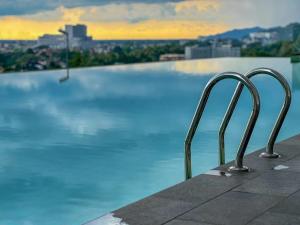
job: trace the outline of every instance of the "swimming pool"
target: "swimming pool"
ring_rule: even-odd
[[[300,64],[291,64],[288,58],[226,58],[216,59],[104,67],[71,70],[71,78],[62,84],[57,81],[65,75],[65,71],[55,71],[28,73],[12,73],[1,76],[0,89],[1,102],[0,109],[0,200],[0,225],[79,225],[89,220],[179,182],[184,180],[183,153],[185,136],[201,93],[206,83],[212,75],[226,71],[246,72],[256,67],[270,67],[284,74],[291,85],[293,93],[293,102],[278,139],[284,139],[300,132],[299,124],[300,120]],[[193,145],[193,173],[198,174],[216,166],[218,162],[218,128],[236,84],[233,80],[226,80],[216,86],[210,98]],[[258,76],[252,79],[261,94],[261,112],[248,148],[248,153],[266,145],[267,139],[282,104],[284,94],[280,85],[276,80],[266,76]],[[245,91],[242,95],[226,134],[226,161],[233,159],[251,109],[251,96]]]

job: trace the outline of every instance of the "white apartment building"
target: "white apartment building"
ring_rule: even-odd
[[[38,38],[38,43],[37,41],[38,46],[47,46],[51,48],[56,49],[66,48],[66,41],[64,36],[62,35],[54,35],[46,34]]]
[[[233,48],[231,44],[228,44],[224,45],[215,45],[200,47],[196,46],[188,47],[185,48],[185,59],[194,59],[209,58],[228,57],[240,57],[241,53],[241,51],[240,47],[234,47]]]
[[[262,43],[262,45],[266,45],[271,44],[279,40],[277,32],[254,32],[249,34],[249,38],[248,38],[245,40],[246,44],[256,43],[257,42]]]

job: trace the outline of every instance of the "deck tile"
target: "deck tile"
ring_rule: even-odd
[[[288,196],[300,189],[300,173],[291,172],[285,171],[278,171],[272,170],[274,171],[269,171],[254,179],[246,182],[242,185],[233,190],[235,191],[239,191],[243,192],[256,193],[270,195],[284,196]]]
[[[193,205],[187,202],[168,199],[151,196],[135,203],[129,205],[124,208],[114,211],[114,215],[119,218],[122,218],[125,223],[131,225],[156,225],[165,223],[179,215],[184,213],[189,210],[192,209]]]
[[[267,212],[255,219],[246,225],[296,225],[300,224],[300,216],[284,214],[282,213],[273,213]]]
[[[179,218],[201,222],[205,222],[214,224],[231,225],[243,225],[250,221],[254,218],[258,216],[264,211],[270,208],[279,202],[283,198],[281,197],[269,196],[265,195],[248,193],[236,192],[230,192],[221,196],[214,200],[204,204],[191,211]]]

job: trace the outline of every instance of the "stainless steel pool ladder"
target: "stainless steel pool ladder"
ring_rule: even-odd
[[[267,68],[257,68],[247,73],[245,76],[252,85],[253,85],[249,79],[254,76],[260,74],[266,74],[271,76],[279,81],[285,92],[285,99],[275,124],[271,132],[266,149],[266,152],[262,153],[259,157],[273,158],[277,158],[280,154],[275,153],[273,149],[277,137],[285,118],[290,106],[291,102],[291,92],[290,87],[288,83],[285,78],[281,74],[274,70]],[[187,136],[185,143],[185,163],[186,179],[192,178],[191,163],[191,143],[204,109],[211,90],[216,83],[222,79],[218,78],[223,75],[221,74],[210,80],[204,90],[195,115]],[[225,163],[225,149],[224,138],[226,129],[240,96],[245,84],[251,93],[255,104],[255,91],[251,90],[251,86],[247,86],[245,81],[240,81],[237,86],[222,122],[219,132],[219,160],[221,165]],[[230,170],[245,171],[249,169],[243,166],[243,158],[245,151],[253,130],[257,117],[253,119],[255,111],[257,110],[259,111],[259,98],[258,96],[256,104],[258,104],[258,109],[254,104],[252,113],[248,122],[244,136],[240,145],[239,150],[235,162],[235,166],[231,167]],[[251,123],[253,123],[253,127],[249,129]],[[239,79],[231,77],[231,78],[239,80]],[[206,101],[202,100],[206,98]],[[257,95],[257,90],[255,89]]]
[[[278,80],[283,88],[285,93],[285,97],[284,102],[281,109],[274,126],[269,137],[268,142],[266,147],[266,151],[260,154],[260,157],[269,158],[278,158],[279,154],[274,151],[274,145],[277,137],[284,121],[290,106],[291,102],[291,90],[289,85],[283,75],[276,71],[268,68],[257,68],[247,73],[245,76],[250,79],[254,76],[261,74],[269,75]],[[223,119],[219,133],[219,144],[220,152],[224,152],[224,139],[225,131],[227,127],[240,96],[244,86],[240,81],[236,88],[230,103]],[[226,162],[222,162],[223,165]]]
[[[214,86],[220,81],[226,79],[232,79],[240,81],[244,85],[248,88],[252,96],[253,104],[253,109],[249,119],[241,142],[239,148],[234,166],[229,169],[231,170],[244,171],[248,171],[247,167],[243,166],[243,157],[250,138],[252,133],[259,114],[260,108],[260,100],[258,92],[256,88],[250,80],[246,77],[238,73],[232,72],[226,72],[215,76],[208,82],[204,89],[198,105],[194,116],[187,135],[185,142],[185,171],[186,179],[190,179],[192,177],[191,154],[191,144],[199,123],[206,105],[207,101]],[[220,148],[220,164],[224,163],[225,159],[224,148],[222,153]],[[225,129],[226,127],[220,128],[221,129]]]

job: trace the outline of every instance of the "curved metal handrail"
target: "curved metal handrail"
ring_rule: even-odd
[[[225,72],[227,73],[222,73],[214,77],[209,81],[204,89],[191,124],[185,141],[185,171],[186,179],[190,179],[192,177],[191,158],[191,144],[204,110],[208,99],[212,89],[215,85],[215,84],[224,79],[228,79],[228,78],[237,80],[243,83],[249,90],[252,96],[253,102],[253,109],[249,119],[241,142],[239,147],[237,161],[235,165],[232,170],[244,171],[248,171],[248,168],[243,166],[243,157],[254,127],[260,110],[260,100],[258,92],[256,88],[250,80],[244,76],[238,73],[232,72]],[[224,155],[224,152],[220,152],[220,163]]]
[[[253,70],[252,70],[245,75],[249,79],[256,75],[261,74],[266,74],[271,76],[279,81],[283,88],[285,92],[285,99],[275,124],[271,132],[266,149],[266,152],[261,153],[259,157],[276,158],[280,156],[273,151],[274,145],[275,142],[288,111],[291,103],[291,90],[289,85],[283,75],[276,71],[268,68],[258,68]],[[236,106],[243,89],[244,85],[240,82],[237,86],[233,96],[227,110],[222,122],[219,132],[219,147],[221,152],[224,152],[224,140],[225,132],[234,110]]]

